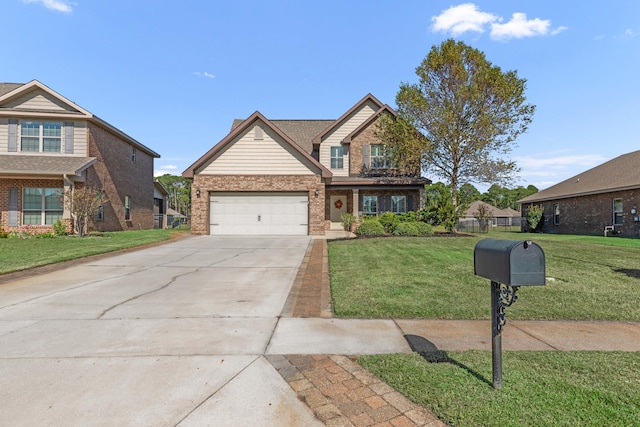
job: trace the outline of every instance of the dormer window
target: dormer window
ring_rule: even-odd
[[[24,152],[61,152],[62,142],[62,123],[58,122],[48,122],[26,121],[22,121],[20,128],[20,149]]]

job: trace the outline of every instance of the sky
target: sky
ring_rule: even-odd
[[[257,110],[270,119],[336,119],[368,93],[393,107],[400,84],[418,82],[415,69],[433,47],[452,37],[484,52],[488,61],[504,70],[516,70],[519,77],[527,80],[526,101],[538,107],[527,133],[519,137],[510,157],[521,169],[511,187],[534,185],[541,190],[613,158],[640,148],[640,1],[634,0],[599,1],[503,0],[464,2],[429,0],[310,1],[296,0],[253,1],[174,0],[3,0],[0,15],[0,39],[5,41],[0,59],[0,82],[23,83],[36,79],[162,155],[155,162],[155,174],[180,174],[228,133],[234,118],[246,118]],[[472,183],[482,192],[491,184]]]

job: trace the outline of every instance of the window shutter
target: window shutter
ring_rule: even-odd
[[[18,226],[18,188],[9,188],[9,201],[8,206],[9,204],[8,221],[8,226]]]
[[[17,152],[17,139],[18,119],[9,119],[8,122],[9,126],[8,127],[8,152]]]
[[[69,154],[73,154],[74,150],[74,122],[64,122],[64,133],[65,137],[64,142],[64,153]]]
[[[362,147],[362,151],[363,165],[368,168],[370,168],[371,164],[370,153],[370,145],[365,143]]]
[[[408,195],[407,200],[407,211],[414,211],[413,202],[413,195]]]

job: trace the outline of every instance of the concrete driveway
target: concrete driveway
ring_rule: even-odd
[[[310,238],[215,238],[207,236],[190,238],[178,242],[115,256],[59,271],[23,279],[0,285],[0,425],[23,426],[103,426],[312,425],[319,423],[264,357],[277,325],[279,316],[308,245]]]

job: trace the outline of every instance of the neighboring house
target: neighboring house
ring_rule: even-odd
[[[61,197],[66,191],[85,186],[101,189],[108,200],[90,224],[90,228],[105,231],[154,228],[154,209],[153,160],[159,155],[126,134],[36,80],[23,84],[0,83],[0,226],[6,230],[15,230],[28,224],[32,229],[47,231],[60,218],[71,228],[71,215]]]
[[[174,228],[186,222],[187,221],[187,217],[176,210],[172,208],[168,208],[167,211],[167,225],[173,228]]]
[[[396,114],[393,110],[369,94],[336,120],[269,120],[257,111],[247,119],[234,121],[231,132],[185,171],[182,176],[193,179],[191,228],[193,234],[279,234],[322,235],[329,228],[341,228],[340,221],[341,215],[348,212],[357,216],[378,214],[387,211],[399,213],[419,209],[425,185],[431,181],[420,177],[417,170],[413,176],[398,176],[385,153],[384,145],[374,135],[377,123],[382,114]]]
[[[155,179],[154,184],[154,229],[166,229],[169,223],[168,214],[168,206],[169,192],[165,186],[159,181]]]
[[[609,235],[613,234],[640,237],[640,171],[640,151],[635,151],[618,157],[519,201],[522,206],[523,217],[527,217],[527,212],[532,205],[541,205],[543,209],[543,220],[540,231],[550,233],[596,235]]]
[[[505,209],[501,209],[482,201],[474,201],[469,206],[460,219],[457,229],[461,231],[474,231],[483,228],[477,218],[480,207],[484,206],[488,214],[487,223],[487,227],[501,227],[520,226],[520,212],[509,208]]]

